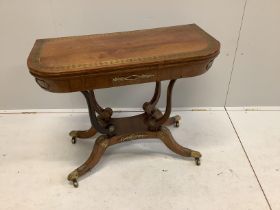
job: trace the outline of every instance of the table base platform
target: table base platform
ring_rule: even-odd
[[[177,143],[174,139],[170,131],[166,126],[174,125],[179,128],[180,116],[170,117],[171,109],[172,90],[176,80],[170,80],[167,91],[166,108],[163,114],[158,108],[157,110],[156,105],[160,97],[161,89],[161,82],[156,82],[154,94],[150,101],[143,104],[144,113],[135,116],[120,118],[112,118],[113,112],[111,108],[102,108],[97,102],[95,96],[94,91],[90,90],[82,92],[86,99],[88,107],[90,119],[92,125],[90,129],[83,131],[71,131],[70,135],[72,138],[72,143],[75,144],[77,139],[89,138],[93,136],[98,132],[103,134],[96,139],[92,152],[87,160],[83,164],[68,175],[68,180],[73,183],[74,187],[78,187],[78,178],[85,174],[95,166],[99,161],[107,148],[112,145],[123,142],[139,139],[152,139],[156,138],[161,140],[171,151],[185,157],[194,157],[197,165],[200,165],[201,154],[197,151],[186,148]]]

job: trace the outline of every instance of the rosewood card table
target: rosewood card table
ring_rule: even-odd
[[[177,143],[166,126],[172,125],[179,126],[180,116],[170,117],[171,111],[171,102],[172,90],[176,79],[196,76],[204,73],[210,68],[215,58],[219,54],[220,46],[219,42],[196,25],[193,24],[134,31],[103,34],[44,39],[36,40],[27,62],[30,72],[35,78],[39,86],[50,92],[70,92],[81,91],[87,102],[91,126],[87,131],[71,131],[72,143],[76,144],[76,139],[90,138],[98,132],[102,134],[96,140],[89,158],[83,164],[68,175],[68,180],[72,182],[74,186],[78,187],[78,179],[96,165],[107,148],[115,144],[136,139],[145,139],[158,138],[173,152],[186,157],[193,157],[199,166],[201,154],[197,151],[186,148]],[[135,116],[120,118],[114,118],[112,108],[102,108],[96,101],[94,90],[97,89],[144,83],[155,82],[155,91],[150,101],[143,104],[143,113]],[[156,106],[160,97],[162,80],[170,80],[167,90],[166,108],[163,114]]]

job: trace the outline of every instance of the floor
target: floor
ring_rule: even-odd
[[[0,114],[0,165],[1,169],[0,178],[0,209],[37,209],[61,209],[130,210],[182,210],[249,210],[280,209],[280,111],[250,111],[226,110],[222,109],[205,109],[211,111],[179,111],[173,113],[181,115],[182,120],[179,128],[171,127],[173,135],[180,144],[199,151],[203,154],[201,166],[196,166],[192,159],[179,157],[171,152],[158,140],[141,140],[123,143],[109,148],[100,163],[87,175],[79,181],[79,188],[75,188],[66,180],[67,174],[85,161],[91,151],[94,139],[80,140],[74,145],[70,143],[69,131],[75,129],[85,129],[90,125],[86,113],[50,113]],[[132,115],[136,113],[123,112],[118,115]]]

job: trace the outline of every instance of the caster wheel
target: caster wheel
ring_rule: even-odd
[[[179,125],[179,121],[176,121],[175,123],[175,127],[179,127],[180,123]]]
[[[72,137],[71,142],[73,143],[71,144],[76,144],[76,137]]]
[[[73,180],[73,186],[76,188],[78,188],[79,184],[78,184],[77,180]]]
[[[201,163],[200,158],[195,158],[195,162],[198,167]]]

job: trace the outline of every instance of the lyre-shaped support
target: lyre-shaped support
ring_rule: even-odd
[[[109,121],[111,117],[113,112],[111,108],[107,108],[103,109],[97,102],[96,98],[95,97],[94,91],[90,90],[88,91],[82,91],[82,93],[85,97],[87,102],[89,115],[91,123],[91,128],[87,130],[83,131],[72,131],[68,134],[72,137],[72,143],[75,144],[77,138],[89,138],[95,135],[98,131],[105,134],[109,135],[113,135],[114,127],[109,125],[110,126],[105,127],[104,124],[106,123],[99,123],[104,121],[107,122]],[[96,113],[100,114],[97,118]]]
[[[147,103],[153,108],[149,108],[152,109],[151,114],[151,118],[149,122],[149,127],[151,131],[159,130],[162,125],[167,122],[169,118],[171,113],[172,101],[172,91],[176,80],[170,80],[167,90],[166,107],[165,112],[163,115],[161,111],[150,105],[150,103]],[[144,109],[146,112],[147,114],[147,109],[148,108]],[[178,119],[180,118],[175,118]]]
[[[99,162],[107,147],[121,142],[139,139],[160,138],[169,149],[178,154],[187,157],[191,157],[195,158],[196,164],[199,165],[201,155],[199,152],[183,147],[176,142],[172,136],[170,131],[164,126],[175,124],[177,128],[179,124],[180,116],[175,116],[170,118],[172,102],[172,91],[176,80],[170,80],[167,90],[166,107],[164,114],[155,107],[160,97],[161,89],[161,82],[156,82],[154,94],[151,100],[143,104],[144,114],[142,114],[130,117],[120,118],[111,118],[112,114],[112,109],[108,108],[104,109],[97,103],[94,92],[91,90],[82,92],[86,99],[88,107],[90,119],[92,125],[91,129],[84,131],[73,131],[69,134],[73,137],[72,142],[74,137],[86,138],[94,135],[98,130],[102,135],[97,138],[90,156],[83,164],[71,173],[68,175],[68,180],[73,182],[74,186],[77,187],[78,185],[77,179],[95,166]]]
[[[143,109],[147,115],[152,115],[156,108],[157,107],[155,107],[160,97],[161,93],[161,82],[156,82],[156,84],[154,94],[151,100],[149,101],[151,102],[145,102],[143,105]]]
[[[97,102],[93,91],[82,91],[82,92],[86,99],[88,107],[91,124],[94,126],[97,131],[103,134],[105,134],[109,136],[112,136],[114,131],[114,129],[113,125],[109,125],[106,127],[102,126],[98,120],[96,113],[97,112],[100,114],[102,114],[104,110],[99,106]]]
[[[174,85],[176,81],[177,80],[171,80],[169,83],[167,92],[166,107],[164,115],[159,119],[156,120],[156,124],[157,126],[162,125],[165,123],[170,116],[171,112],[172,100],[172,92]]]

